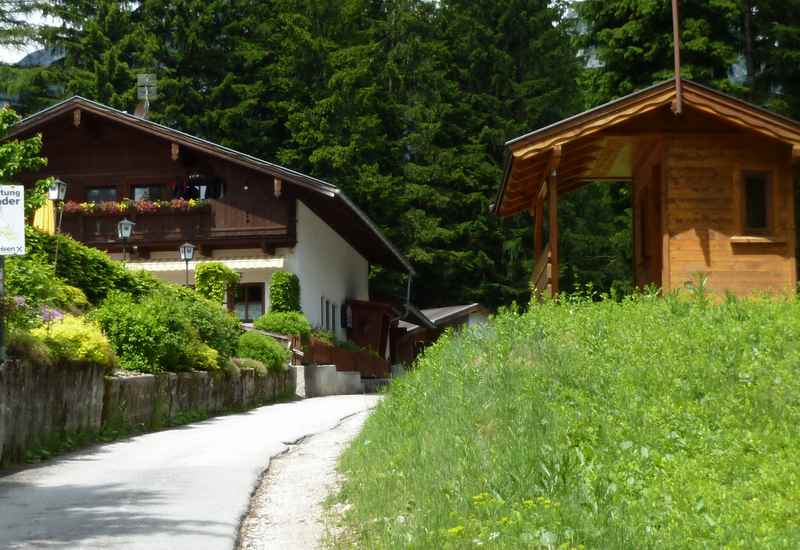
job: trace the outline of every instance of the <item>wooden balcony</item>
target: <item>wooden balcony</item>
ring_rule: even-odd
[[[136,223],[129,245],[143,245],[179,244],[186,241],[200,241],[210,238],[213,218],[210,208],[202,208],[197,210],[185,211],[168,211],[153,213],[128,212],[124,214],[96,214],[78,213],[64,214],[62,225],[63,232],[86,244],[96,246],[115,246],[119,244],[117,233],[117,224],[124,216]]]

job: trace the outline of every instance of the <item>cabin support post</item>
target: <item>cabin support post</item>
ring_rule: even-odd
[[[538,196],[533,200],[535,201],[534,220],[534,261],[538,260],[542,253],[543,247],[543,199]]]
[[[548,195],[549,203],[548,207],[550,235],[549,239],[550,251],[550,285],[551,295],[555,297],[559,292],[559,265],[558,242],[558,222],[557,215],[558,193],[557,185],[558,175],[557,169],[552,169],[548,175]]]

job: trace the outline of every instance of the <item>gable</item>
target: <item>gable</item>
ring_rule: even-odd
[[[556,167],[566,192],[589,180],[621,180],[630,178],[636,155],[634,144],[669,133],[746,133],[800,151],[800,126],[797,122],[692,82],[685,80],[683,97],[684,113],[677,117],[671,110],[676,96],[674,81],[667,81],[517,138],[508,142],[504,178],[494,208],[499,216],[508,216],[529,208],[542,189],[547,174]]]

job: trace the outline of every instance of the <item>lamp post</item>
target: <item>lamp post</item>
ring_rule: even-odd
[[[126,218],[118,222],[117,226],[119,239],[123,242],[123,262],[127,261],[127,243],[131,236],[135,223],[131,221]]]
[[[189,263],[193,258],[195,246],[187,242],[179,247],[180,258],[185,262],[185,268],[186,286],[189,287]]]
[[[56,234],[60,235],[61,226],[63,215],[63,202],[66,196],[67,184],[63,181],[59,179],[54,179],[48,191],[48,196],[50,200],[54,201],[59,210]],[[59,252],[60,239],[56,239],[56,243],[54,257],[54,272],[57,268]]]

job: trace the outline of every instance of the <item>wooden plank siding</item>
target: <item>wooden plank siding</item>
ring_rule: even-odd
[[[757,291],[780,292],[795,288],[796,282],[793,209],[786,206],[794,203],[793,184],[790,176],[791,148],[784,144],[754,135],[745,133],[729,137],[694,135],[669,136],[664,171],[667,185],[666,220],[669,288],[682,287],[697,272],[708,272],[710,289],[717,292],[731,291],[742,296]],[[735,237],[744,235],[740,178],[743,171],[767,171],[771,176],[771,228],[766,238],[774,242],[736,242]]]

